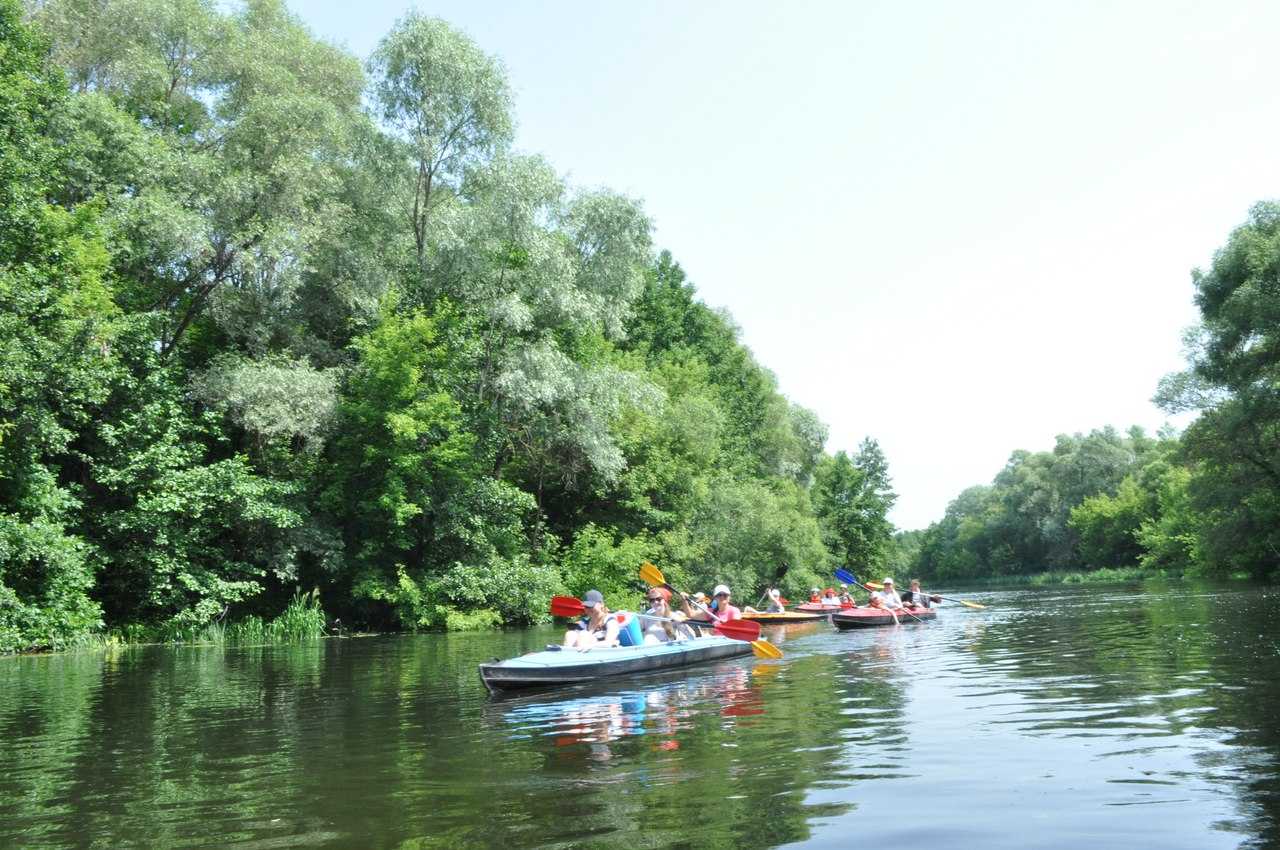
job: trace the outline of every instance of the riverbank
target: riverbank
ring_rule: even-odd
[[[1033,574],[998,576],[965,580],[960,586],[964,588],[1010,588],[1079,585],[1096,585],[1134,583],[1154,579],[1180,579],[1184,577],[1182,571],[1145,569],[1138,567],[1122,567],[1083,571],[1051,571]]]

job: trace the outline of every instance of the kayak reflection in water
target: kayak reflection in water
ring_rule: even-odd
[[[575,623],[566,633],[563,644],[564,648],[573,648],[583,652],[599,647],[613,647],[619,644],[618,636],[619,626],[617,619],[611,616],[600,591],[592,589],[585,594],[581,601],[588,613]]]

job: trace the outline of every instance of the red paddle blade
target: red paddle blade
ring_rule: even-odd
[[[554,596],[551,601],[550,612],[553,616],[564,617],[573,617],[582,615],[585,611],[585,608],[580,600],[574,597],[558,596]]]
[[[718,624],[714,627],[716,632],[726,637],[750,642],[759,639],[761,627],[758,622],[737,619]]]

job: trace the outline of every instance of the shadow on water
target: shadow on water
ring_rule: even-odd
[[[558,634],[554,630],[333,640],[292,647],[143,647],[107,653],[0,659],[0,847],[464,848],[469,847],[844,847],[871,836],[883,846],[1088,847],[1277,847],[1280,635],[1275,595],[1157,586],[1138,591],[1062,590],[983,594],[984,613],[950,608],[934,623],[838,634],[827,624],[767,631],[787,655],[779,663],[743,658],[680,670],[498,700],[488,698],[475,672],[478,662],[539,648]]]

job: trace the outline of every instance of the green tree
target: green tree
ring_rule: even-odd
[[[82,505],[80,488],[64,473],[76,466],[73,445],[77,433],[91,418],[93,406],[105,397],[113,363],[111,349],[117,318],[107,278],[108,257],[93,207],[72,211],[45,202],[65,165],[49,131],[54,114],[65,107],[66,83],[46,63],[48,45],[22,19],[20,6],[13,0],[0,0],[0,652],[35,646],[60,646],[100,626],[101,609],[91,598],[90,546],[73,532]]]
[[[1188,458],[1195,463],[1189,486],[1192,508],[1202,516],[1197,549],[1209,571],[1225,573],[1243,569],[1260,578],[1280,570],[1280,203],[1261,203],[1252,208],[1248,222],[1233,232],[1207,271],[1196,270],[1192,275],[1202,322],[1187,337],[1189,369],[1162,381],[1155,400],[1171,412],[1200,409],[1201,416],[1188,428],[1183,441]]]

